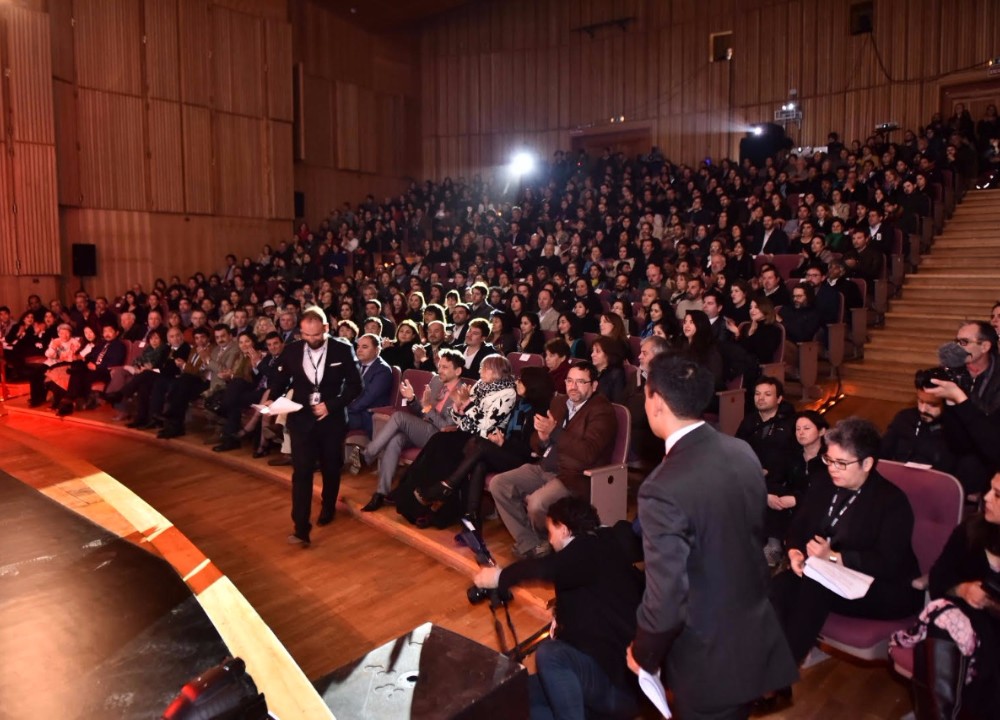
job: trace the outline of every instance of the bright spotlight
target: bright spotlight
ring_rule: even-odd
[[[514,155],[511,160],[509,166],[510,173],[516,177],[520,177],[531,173],[535,167],[535,157],[530,153],[522,151]]]
[[[751,131],[754,136],[761,136],[763,133],[763,127],[758,125],[751,127]]]

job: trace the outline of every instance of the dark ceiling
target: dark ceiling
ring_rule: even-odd
[[[318,4],[325,6],[352,22],[372,32],[394,32],[417,26],[423,22],[438,15],[479,0],[317,0]]]

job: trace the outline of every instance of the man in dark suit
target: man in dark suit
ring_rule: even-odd
[[[789,242],[788,236],[782,228],[776,224],[773,215],[764,215],[762,225],[758,229],[758,234],[754,239],[754,244],[751,252],[754,256],[761,254],[783,254],[788,252]]]
[[[454,348],[463,353],[465,364],[462,373],[462,377],[478,380],[481,362],[486,356],[497,352],[493,345],[485,342],[490,333],[490,326],[489,322],[480,318],[475,318],[469,321],[465,336],[465,343]]]
[[[874,282],[881,278],[885,262],[885,257],[881,251],[872,246],[869,234],[857,229],[852,232],[853,250],[845,253],[843,260],[848,269],[848,273],[851,278],[861,278],[865,280],[869,293],[874,293]]]
[[[283,351],[279,365],[274,397],[282,396],[291,387],[293,400],[303,405],[302,409],[287,416],[286,427],[291,436],[293,469],[292,484],[292,518],[295,530],[288,538],[289,543],[307,547],[310,543],[312,493],[315,464],[319,462],[323,480],[322,503],[318,524],[324,526],[333,521],[339,489],[343,457],[343,445],[348,423],[347,407],[363,390],[359,364],[353,349],[347,342],[329,336],[326,316],[320,308],[310,306],[303,314],[300,324],[301,341],[294,342]]]
[[[665,682],[673,689],[677,714],[687,720],[736,720],[748,717],[749,703],[768,691],[788,686],[797,679],[797,670],[768,595],[768,573],[762,551],[766,489],[761,466],[747,444],[713,430],[700,419],[715,390],[710,371],[678,356],[664,354],[652,359],[646,387],[646,413],[654,433],[665,440],[666,458],[639,488],[638,511],[642,529],[647,587],[637,615],[637,635],[626,656],[630,669],[655,674],[662,669]]]
[[[364,382],[364,388],[361,394],[348,405],[348,428],[352,430],[363,430],[370,440],[372,434],[373,424],[370,409],[387,406],[392,403],[391,393],[393,380],[391,367],[380,356],[381,342],[379,338],[371,334],[366,334],[357,339],[357,356],[361,366],[361,376]]]

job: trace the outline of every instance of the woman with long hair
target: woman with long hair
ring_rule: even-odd
[[[586,359],[588,355],[587,349],[583,337],[583,332],[580,320],[574,313],[561,313],[557,321],[557,327],[558,337],[564,340],[569,349],[569,357],[576,359]]]
[[[533,312],[523,312],[519,318],[519,326],[521,335],[517,346],[517,350],[522,353],[528,353],[541,355],[544,351],[545,343],[545,338],[540,326],[540,322],[538,314]]]
[[[774,357],[782,341],[782,332],[778,325],[777,315],[771,300],[765,297],[759,297],[750,301],[750,326],[743,330],[730,318],[726,319],[727,327],[737,340],[738,344],[761,364],[769,363],[774,361]]]
[[[684,340],[680,347],[680,352],[691,360],[709,369],[713,376],[717,390],[722,388],[725,383],[724,376],[723,359],[715,339],[707,313],[700,310],[688,310],[682,323],[682,333]]]
[[[598,371],[597,384],[597,392],[603,395],[613,403],[623,403],[625,394],[626,380],[624,369],[625,356],[623,347],[619,342],[604,336],[597,336],[591,346],[591,360]]]
[[[511,313],[503,310],[494,310],[491,314],[490,318],[491,322],[491,332],[489,337],[486,342],[492,345],[504,356],[516,351],[517,347],[517,342],[513,330],[513,325],[514,319]]]
[[[383,339],[382,357],[389,365],[399,367],[401,371],[414,368],[415,364],[413,349],[420,340],[419,328],[413,320],[404,319],[397,327],[394,341]]]

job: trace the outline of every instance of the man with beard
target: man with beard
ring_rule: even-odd
[[[946,473],[954,474],[956,461],[955,453],[949,446],[943,422],[944,400],[928,392],[919,381],[919,373],[915,381],[916,389],[916,406],[901,410],[893,419],[882,439],[880,459],[924,464]]]
[[[300,324],[301,341],[291,343],[282,353],[274,386],[274,397],[281,397],[291,387],[293,400],[303,405],[302,410],[288,414],[286,426],[291,438],[293,474],[292,479],[292,517],[295,531],[287,538],[289,543],[308,547],[310,543],[311,513],[314,469],[318,460],[323,478],[322,503],[318,524],[323,527],[334,520],[343,460],[343,447],[348,424],[347,406],[362,393],[363,385],[358,358],[350,344],[328,335],[329,326],[324,312],[319,307],[309,307],[303,314]]]

